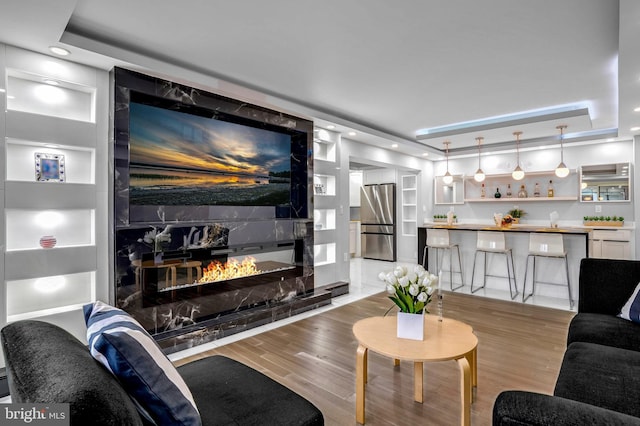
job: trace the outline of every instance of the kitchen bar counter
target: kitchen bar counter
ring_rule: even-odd
[[[480,224],[462,224],[464,223],[449,225],[442,223],[429,223],[422,226],[425,228],[434,228],[458,230],[481,231],[523,232],[541,232],[558,233],[581,234],[589,234],[593,228],[579,227],[559,227],[555,228],[532,225],[520,224],[513,224],[509,227],[502,227],[494,225]],[[611,228],[615,230],[619,228]]]
[[[590,238],[593,228],[581,227],[562,227],[554,228],[537,225],[525,224],[514,224],[509,227],[500,227],[492,224],[464,223],[457,223],[450,225],[443,223],[426,223],[418,228],[418,262],[422,264],[424,249],[429,229],[447,229],[452,231],[451,236],[452,242],[457,243],[462,253],[462,260],[464,279],[464,284],[469,286],[472,274],[473,262],[476,246],[476,231],[493,231],[504,232],[507,239],[507,246],[513,249],[518,287],[518,291],[522,293],[522,285],[524,278],[525,263],[528,252],[528,233],[553,233],[565,235],[565,249],[568,253],[572,290],[575,298],[577,294],[578,273],[580,258],[589,257]],[[566,287],[559,294],[557,289],[549,286],[548,290],[540,287],[540,292],[545,296],[566,298]],[[563,281],[556,273],[562,268],[549,268],[541,275],[546,275],[547,281],[552,282]],[[492,280],[487,281],[488,286],[497,289],[507,289],[506,280]],[[429,268],[429,256],[427,255],[425,267]],[[504,265],[497,265],[498,270],[504,269]],[[445,270],[449,267],[447,263]]]
[[[422,255],[426,241],[426,229],[445,229],[465,231],[492,231],[509,232],[532,233],[557,233],[583,235],[585,238],[585,257],[589,257],[589,236],[594,228],[578,227],[560,227],[556,228],[522,224],[513,224],[509,227],[502,227],[494,225],[482,224],[469,224],[459,223],[451,225],[444,223],[425,223],[423,226],[418,228],[418,247],[419,261],[422,261]]]

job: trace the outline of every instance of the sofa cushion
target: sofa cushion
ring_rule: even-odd
[[[577,401],[559,397],[524,391],[504,391],[499,394],[494,404],[492,426],[519,426],[530,425],[575,426],[599,425],[614,426],[640,426],[640,418]]]
[[[619,317],[633,322],[640,323],[640,284],[639,282],[634,291],[628,300],[622,308]]]
[[[4,356],[12,403],[70,403],[71,424],[101,426],[142,426],[143,423],[131,399],[115,378],[90,355],[85,345],[65,330],[53,324],[34,320],[25,320],[12,323],[4,327],[1,332]]]
[[[125,389],[139,405],[139,409],[144,416],[149,417],[158,425],[201,425],[201,419],[190,391],[171,362],[164,354],[155,341],[137,321],[121,310],[100,302],[83,306],[87,327],[87,338],[92,355],[117,377]]]
[[[627,321],[615,316],[610,315],[587,313],[578,313],[572,320],[569,327],[567,341],[567,346],[574,342],[582,342],[593,343],[625,349],[640,351],[640,324]]]
[[[178,370],[193,393],[194,398],[200,409],[203,425],[239,425],[246,426],[281,425],[320,426],[324,424],[323,415],[315,406],[301,396],[263,374],[239,362],[220,355],[215,355],[180,366]],[[208,374],[202,372],[213,372]]]
[[[640,417],[640,359],[639,352],[590,343],[576,342],[570,344],[565,353],[556,385],[554,395],[578,401],[634,416]]]

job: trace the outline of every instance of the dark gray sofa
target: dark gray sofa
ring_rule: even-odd
[[[504,391],[495,400],[493,414],[493,425],[640,425],[640,325],[617,317],[621,309],[632,294],[640,279],[640,261],[597,259],[583,259],[580,264],[578,313],[572,320],[569,327],[566,350],[554,391],[553,396],[523,391]]]
[[[71,425],[111,425],[115,426],[142,425],[147,423],[138,413],[132,401],[113,375],[94,359],[86,346],[66,331],[52,324],[40,321],[26,320],[7,325],[0,332],[12,402],[23,403],[70,403]],[[307,400],[261,373],[245,365],[223,356],[212,356],[178,367],[178,371],[188,385],[200,412],[203,425],[293,425],[308,426],[324,424],[322,413]]]

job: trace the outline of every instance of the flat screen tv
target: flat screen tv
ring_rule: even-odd
[[[139,94],[132,94],[129,111],[129,206],[259,206],[288,207],[291,202],[291,158],[292,136],[286,129],[211,111],[195,106]]]

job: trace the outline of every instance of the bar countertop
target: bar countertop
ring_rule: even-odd
[[[538,232],[575,234],[589,234],[594,228],[580,227],[558,227],[556,228],[532,225],[524,224],[513,224],[509,227],[504,227],[487,224],[473,224],[457,223],[452,225],[448,225],[444,223],[425,223],[420,228],[439,229],[461,230],[476,231],[492,231],[515,232],[527,232],[531,233]]]

